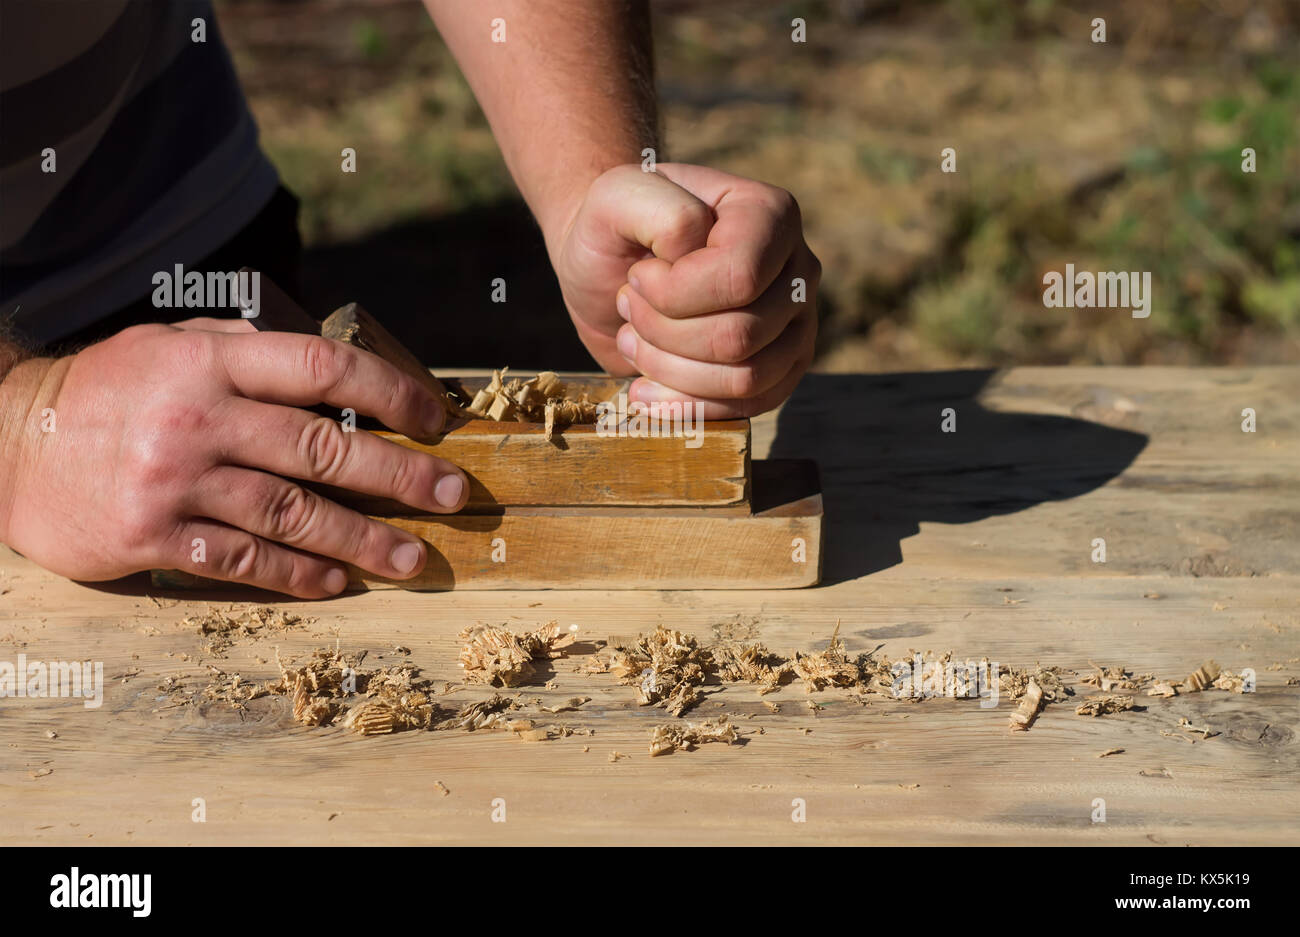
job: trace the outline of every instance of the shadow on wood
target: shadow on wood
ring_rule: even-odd
[[[918,533],[921,521],[958,524],[1022,510],[1046,501],[1070,499],[1103,485],[1126,469],[1146,446],[1147,436],[1069,417],[987,410],[976,400],[994,373],[990,369],[869,375],[807,375],[780,413],[771,458],[811,458],[820,465],[825,509],[823,583],[830,584],[874,573],[902,562],[901,541]],[[956,432],[942,432],[943,409],[955,410]]]

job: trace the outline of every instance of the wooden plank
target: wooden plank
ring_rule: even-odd
[[[411,580],[386,580],[352,567],[349,577],[354,587],[418,590],[551,589],[703,589],[802,588],[820,581],[822,504],[814,465],[806,461],[755,462],[755,505],[726,508],[504,507],[496,514],[395,516],[379,518],[426,540],[430,558],[424,570]],[[223,585],[174,571],[154,571],[153,582],[160,588],[219,587]]]
[[[458,418],[450,431],[434,440],[413,440],[368,423],[370,430],[397,444],[449,460],[464,471],[471,487],[465,511],[475,513],[505,505],[684,506],[707,507],[745,504],[749,496],[750,420],[706,421],[689,428],[689,435],[610,435],[591,425],[557,427],[551,440],[546,440],[543,423]],[[410,513],[411,508],[389,499],[318,485],[316,489],[342,504],[370,514],[394,515]],[[610,400],[626,390],[629,381],[588,374],[562,374],[572,394],[586,394],[595,402]],[[447,382],[470,397],[489,381],[483,376],[450,377]]]
[[[202,637],[177,622],[217,601],[268,599],[250,591],[149,602],[147,578],[93,586],[71,583],[0,547],[0,659],[101,660],[111,681],[98,711],[71,700],[1,700],[6,739],[0,757],[0,844],[203,843],[523,843],[1292,844],[1300,835],[1300,686],[1300,565],[1296,532],[1300,523],[1300,368],[1030,368],[903,375],[812,375],[783,413],[754,420],[755,453],[814,457],[822,466],[827,509],[824,584],[810,590],[354,592],[324,603],[281,602],[279,607],[319,619],[308,627],[232,649],[227,660],[202,657]],[[411,660],[436,680],[460,684],[458,632],[479,620],[524,628],[555,619],[590,640],[668,625],[709,640],[724,623],[783,653],[820,649],[839,619],[851,654],[877,648],[894,659],[917,647],[1017,665],[1057,665],[1086,671],[1089,659],[1178,678],[1212,657],[1231,670],[1256,669],[1258,693],[1208,692],[1142,703],[1147,710],[1093,719],[1051,706],[1028,733],[1008,734],[1006,704],[987,711],[962,700],[859,706],[830,691],[810,695],[824,707],[814,715],[797,686],[765,698],[781,706],[772,714],[750,687],[714,687],[695,719],[728,712],[747,734],[744,744],[648,758],[649,729],[671,718],[635,704],[633,689],[556,661],[553,688],[527,687],[549,705],[581,693],[593,701],[555,719],[597,734],[529,745],[504,733],[405,733],[379,739],[293,725],[283,698],[260,699],[245,713],[210,705],[163,709],[157,684],[173,676],[195,693],[211,676],[207,663],[258,681],[275,675],[273,643],[287,659],[323,645],[370,651],[369,664]],[[1175,738],[1180,717],[1223,733],[1195,744]],[[940,409],[957,408],[958,434],[939,436]],[[1110,561],[1090,562],[1091,538],[1106,535]],[[1257,408],[1259,433],[1241,434],[1240,409]],[[480,698],[474,687],[447,695],[447,707]],[[509,822],[492,823],[493,799],[507,801]],[[807,801],[806,823],[791,823],[792,799]],[[194,797],[206,798],[207,823],[192,822]],[[1097,797],[1106,801],[1107,822],[1091,822]],[[845,409],[845,394],[873,406]]]
[[[541,424],[504,424],[475,419],[430,444],[393,433],[378,433],[400,445],[449,460],[464,471],[471,486],[467,513],[504,505],[719,506],[744,504],[748,496],[749,424],[747,420],[706,423],[697,448],[686,448],[683,439],[669,436],[618,438],[601,437],[593,426],[570,426],[546,441]],[[391,500],[320,486],[328,496],[348,506],[372,514],[407,514],[411,509]]]

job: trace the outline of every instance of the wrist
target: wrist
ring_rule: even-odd
[[[54,406],[62,380],[71,359],[27,358],[12,365],[0,378],[0,543],[8,543],[14,506],[21,488],[20,481],[26,467],[34,458],[34,443],[39,443],[41,437],[57,428]]]

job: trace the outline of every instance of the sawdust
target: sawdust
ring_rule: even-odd
[[[691,751],[701,744],[716,742],[735,744],[740,738],[735,728],[725,715],[714,721],[705,721],[698,724],[672,725],[661,725],[653,728],[649,749],[650,758],[678,751]]]
[[[637,687],[639,705],[657,705],[678,717],[704,699],[699,688],[715,667],[712,655],[700,646],[694,637],[659,625],[654,633],[640,636],[633,645],[617,647],[610,669],[623,684]]]
[[[506,378],[508,368],[494,370],[491,382],[483,389],[478,391],[465,410],[478,418],[501,422],[508,421],[543,423],[545,438],[551,441],[556,426],[596,423],[598,417],[597,406],[585,392],[572,396],[565,384],[554,372],[545,371],[530,379]]]
[[[460,637],[465,643],[460,655],[460,662],[464,669],[467,681],[509,687],[525,683],[536,674],[535,661],[557,659],[565,656],[564,649],[574,642],[575,634],[571,632],[562,633],[557,622],[553,621],[534,631],[518,634],[503,626],[484,624],[470,626],[461,632]]]
[[[227,610],[210,609],[201,615],[190,615],[181,619],[180,624],[184,627],[197,629],[207,640],[202,649],[213,657],[224,657],[226,651],[241,638],[248,637],[258,639],[272,632],[281,632],[306,625],[314,620],[268,606],[247,607],[237,612],[233,606]]]

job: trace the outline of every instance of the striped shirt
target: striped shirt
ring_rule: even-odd
[[[21,338],[39,344],[57,340],[151,293],[154,272],[198,261],[232,237],[257,214],[278,186],[277,174],[258,146],[257,131],[217,28],[210,0],[0,0],[0,322],[8,321]],[[196,19],[203,19],[207,41],[195,41]]]

